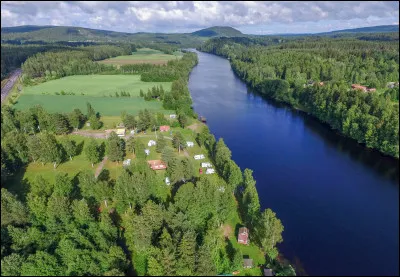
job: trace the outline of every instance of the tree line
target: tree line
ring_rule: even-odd
[[[248,47],[226,39],[211,39],[202,46],[200,50],[224,56],[230,59],[233,71],[253,89],[268,97],[291,105],[306,111],[345,135],[381,152],[399,158],[399,151],[398,104],[393,103],[398,97],[398,88],[386,89],[387,82],[398,82],[399,77],[399,66],[398,43],[391,41],[365,41],[352,38],[342,38],[338,39],[313,37],[308,40],[293,40],[277,45],[266,46],[256,45]],[[381,93],[374,92],[368,93],[357,91],[351,89],[352,83],[359,83],[385,91]]]

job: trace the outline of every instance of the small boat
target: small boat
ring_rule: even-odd
[[[201,120],[204,124],[206,122],[206,118],[204,116],[200,116],[200,122]]]

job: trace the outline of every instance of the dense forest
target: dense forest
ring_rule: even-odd
[[[199,48],[202,51],[209,52],[229,58],[234,72],[249,85],[249,87],[272,99],[290,104],[315,116],[343,134],[354,139],[370,148],[374,148],[388,155],[399,158],[399,117],[398,94],[399,68],[399,46],[398,41],[369,41],[353,38],[334,38],[311,37],[275,43],[268,46],[242,39],[218,38],[211,39]],[[376,92],[366,92],[351,89],[351,84],[361,84],[371,88],[376,88]],[[398,84],[393,88],[388,88],[388,83]]]
[[[33,66],[38,66],[37,59],[43,59],[42,54],[58,61],[59,62],[71,62],[70,60],[66,60],[64,55],[58,52],[69,53],[72,51],[77,58],[83,58],[85,62],[99,60],[120,55],[128,55],[135,51],[136,51],[136,45],[132,44],[112,45],[114,44],[102,44],[92,45],[89,43],[77,43],[60,42],[51,44],[47,43],[41,44],[34,44],[26,43],[21,45],[17,44],[1,44],[1,78],[6,77],[9,72],[16,68],[20,67],[29,58],[25,67],[28,77],[43,76],[47,69],[48,71],[46,76],[52,76],[51,71],[55,77],[59,76],[53,72],[55,68],[48,65],[41,65],[43,66],[47,66],[43,72],[40,70],[44,69],[39,67],[34,69],[30,68]],[[167,48],[169,52],[171,49]]]

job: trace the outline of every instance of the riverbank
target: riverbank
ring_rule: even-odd
[[[232,158],[240,168],[252,168],[257,187],[261,208],[271,208],[284,225],[283,240],[278,250],[296,266],[296,273],[301,266],[308,275],[354,275],[373,274],[394,275],[398,274],[398,197],[399,165],[398,160],[391,157],[384,157],[377,151],[363,147],[354,141],[339,135],[313,117],[280,103],[266,99],[248,89],[244,83],[234,74],[227,59],[218,56],[198,51],[199,63],[190,73],[189,86],[195,111],[207,118],[207,124],[211,132],[218,138],[222,137],[232,153]],[[336,267],[331,266],[331,260],[336,260]],[[382,268],[384,262],[387,266]]]
[[[253,90],[268,98],[284,102],[292,106],[296,106],[300,103],[307,107],[309,113],[323,122],[328,124],[344,136],[351,138],[362,144],[366,147],[375,149],[386,155],[399,159],[398,128],[398,108],[389,98],[385,98],[377,93],[365,93],[351,89],[348,83],[343,81],[339,82],[334,78],[330,77],[326,79],[321,75],[322,80],[331,80],[310,85],[304,83],[305,73],[312,74],[304,68],[299,74],[298,60],[294,65],[288,60],[284,61],[287,57],[283,50],[271,51],[276,54],[275,60],[271,58],[274,54],[268,54],[268,47],[264,48],[264,52],[258,52],[252,47],[243,54],[240,47],[221,47],[225,45],[217,40],[213,40],[199,48],[204,51],[228,58],[233,72]],[[298,73],[297,78],[290,75],[293,70]],[[266,63],[259,63],[262,59]],[[281,63],[288,63],[287,67]],[[265,74],[270,77],[264,78]],[[287,76],[285,70],[289,71]],[[245,59],[243,55],[247,55]]]

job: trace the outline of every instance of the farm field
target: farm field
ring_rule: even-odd
[[[78,96],[74,96],[66,95],[62,96],[46,95],[21,95],[15,107],[16,109],[23,110],[29,109],[29,108],[39,104],[43,106],[48,112],[53,112],[68,113],[73,111],[73,109],[78,108],[84,113],[86,113],[86,102],[90,103],[97,113],[98,111],[101,116],[119,116],[123,110],[130,114],[138,114],[139,110],[147,109],[152,112],[161,112],[167,114],[174,112],[172,111],[162,109],[162,103],[158,101],[145,101],[144,99],[137,97],[132,98],[126,97],[100,97]]]
[[[139,110],[146,109],[153,112],[158,111],[167,114],[172,112],[162,109],[162,102],[154,101],[146,101],[142,98],[138,96],[141,88],[145,93],[150,88],[156,85],[162,85],[166,91],[171,89],[171,82],[142,82],[139,75],[80,75],[78,76],[71,76],[47,82],[34,86],[24,88],[15,106],[16,109],[24,110],[39,104],[50,112],[71,112],[73,109],[78,108],[85,113],[86,109],[86,102],[90,103],[96,111],[105,116],[119,116],[124,109],[127,113],[138,114]],[[132,97],[116,97],[114,93],[122,91],[129,92]],[[74,91],[75,95],[56,95],[55,92],[60,93],[62,90],[67,94]],[[110,93],[113,97],[109,97]]]
[[[100,63],[117,65],[134,64],[141,63],[162,64],[166,64],[170,60],[179,59],[183,55],[182,52],[176,52],[172,55],[168,54],[165,54],[160,51],[152,49],[146,48],[142,48],[137,50],[137,52],[133,52],[132,55],[120,56],[112,58],[99,61]]]
[[[55,80],[48,81],[37,85],[23,88],[22,95],[44,95],[43,94],[55,95],[56,92],[75,93],[75,96],[81,96],[82,92],[84,96],[101,97],[105,96],[109,97],[110,93],[114,97],[116,92],[120,93],[122,91],[129,92],[133,96],[139,96],[140,90],[141,89],[146,93],[148,89],[158,85],[158,86],[162,85],[165,91],[170,91],[172,82],[144,82],[140,80],[140,75],[77,75],[73,76],[70,76]]]

